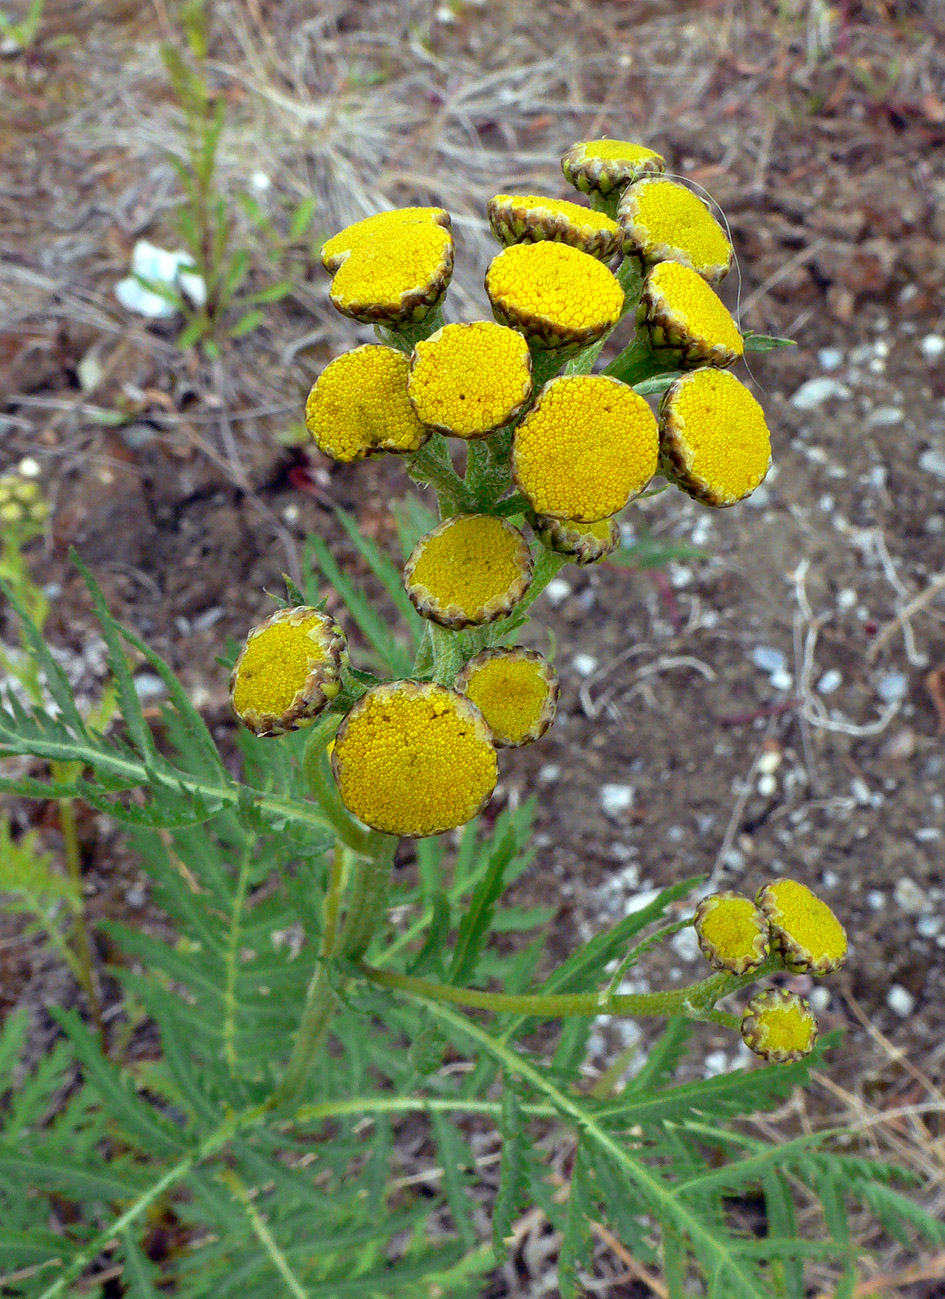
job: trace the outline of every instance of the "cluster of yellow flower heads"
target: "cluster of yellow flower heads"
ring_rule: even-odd
[[[343,634],[328,616],[306,606],[282,611],[252,630],[233,671],[230,690],[237,717],[257,735],[273,736],[311,724],[326,707],[344,715],[331,757],[340,797],[355,818],[383,833],[410,836],[437,834],[473,817],[497,782],[496,748],[533,742],[551,725],[558,691],[553,669],[538,653],[510,648],[504,622],[538,591],[536,562],[550,552],[581,565],[600,561],[620,543],[616,516],[659,473],[705,504],[726,507],[750,494],[767,473],[771,446],[761,407],[727,368],[743,353],[743,337],[714,289],[732,264],[732,248],[722,227],[693,189],[665,176],[665,160],[653,150],[622,140],[577,143],[561,159],[565,177],[591,205],[532,194],[496,194],[487,205],[489,225],[502,247],[486,269],[485,288],[494,319],[445,324],[439,309],[453,273],[451,217],[439,207],[412,207],[373,215],[335,234],[321,248],[331,301],[341,313],[376,327],[380,341],[359,346],[328,363],[309,392],[305,425],[320,451],[343,464],[381,453],[401,455],[411,476],[439,487],[446,517],[416,544],[403,569],[406,594],[428,623],[426,659],[415,680],[371,684],[348,667]],[[630,328],[621,353],[601,372],[593,373],[600,347],[625,319]],[[633,382],[665,375],[657,413]],[[466,479],[453,469],[449,446],[467,445]],[[443,635],[454,636],[452,652],[443,656]]]
[[[773,955],[790,972],[822,976],[840,969],[847,955],[846,933],[831,909],[806,886],[790,878],[780,878],[760,888],[754,900],[734,891],[723,891],[704,898],[697,907],[693,922],[700,948],[713,968],[743,977],[759,971]],[[812,1049],[817,1037],[817,1024],[808,1001],[788,989],[769,989],[753,996],[741,1018],[741,1034],[749,1047],[763,1058],[779,1063],[800,1059]]]

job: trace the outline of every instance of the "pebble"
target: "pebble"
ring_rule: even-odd
[[[777,748],[771,748],[764,751],[758,761],[757,767],[759,772],[763,774],[772,774],[777,771],[781,764],[783,759],[783,754],[781,750]]]
[[[225,611],[222,606],[217,605],[208,608],[203,611],[193,619],[193,627],[195,631],[202,632],[210,630],[220,619],[224,617]]]
[[[837,596],[837,607],[842,612],[848,611],[854,607],[858,601],[858,595],[855,589],[847,587],[840,590]]]
[[[778,785],[776,777],[772,773],[768,773],[761,776],[757,783],[757,790],[760,795],[764,797],[772,797],[777,791]]]
[[[879,890],[870,890],[866,896],[867,903],[872,910],[877,911],[884,910],[886,903],[885,894]]]
[[[140,701],[145,702],[158,698],[166,694],[167,688],[163,680],[155,673],[141,673],[133,678],[136,692]]]
[[[837,379],[828,377],[809,379],[799,387],[790,399],[790,404],[798,410],[812,410],[818,408],[831,398],[848,398],[851,394],[849,388]]]
[[[884,675],[877,684],[877,693],[883,702],[890,703],[898,701],[905,697],[908,687],[907,677],[903,673],[893,672]]]
[[[538,773],[538,778],[539,782],[547,784],[556,782],[560,778],[561,770],[559,764],[550,763],[542,766]]]
[[[916,915],[929,911],[929,901],[926,892],[911,879],[906,876],[897,881],[894,890],[894,897],[900,908],[909,914]]]
[[[632,806],[634,795],[634,787],[618,784],[604,784],[600,790],[599,798],[601,807],[605,815],[614,819],[618,819]]]
[[[913,1012],[915,1005],[915,997],[899,984],[892,986],[887,995],[886,1002],[890,1009],[901,1018],[906,1018]]]
[[[945,478],[945,453],[929,448],[919,456],[918,463],[920,468],[929,473],[941,478]]]
[[[545,589],[545,595],[552,606],[556,607],[564,602],[572,593],[573,588],[568,582],[561,578],[553,578],[547,585]]]
[[[826,889],[834,889],[839,883],[839,876],[833,870],[827,869],[822,872],[821,881],[822,886]]]
[[[692,962],[698,960],[701,954],[695,930],[690,926],[678,932],[671,940],[670,944],[679,957],[686,962]]]
[[[928,826],[917,828],[914,833],[915,839],[920,842],[934,842],[941,838],[941,832],[939,828],[934,826]]]
[[[904,414],[902,408],[891,406],[880,406],[871,411],[867,418],[867,425],[873,427],[893,426],[903,422]]]
[[[866,806],[870,805],[871,799],[871,791],[866,781],[862,777],[856,776],[851,782],[851,792],[856,803],[861,806]]]
[[[778,649],[766,646],[759,646],[751,651],[751,659],[754,665],[761,670],[770,673],[784,669],[786,665],[785,655]]]
[[[942,927],[942,920],[940,916],[929,914],[925,914],[918,918],[916,924],[916,931],[922,937],[929,938],[938,935]]]
[[[781,669],[771,674],[770,680],[772,687],[777,690],[786,692],[792,690],[794,686],[794,678],[792,674],[785,669]]]
[[[842,683],[842,675],[837,669],[828,669],[822,676],[817,685],[818,692],[823,695],[828,695],[834,693]]]
[[[647,889],[634,895],[627,900],[625,906],[625,910],[627,914],[639,911],[650,905],[660,894],[661,890],[657,889]]]
[[[723,1050],[716,1050],[706,1054],[703,1059],[703,1074],[705,1078],[709,1078],[721,1075],[729,1071],[729,1061],[727,1053]]]
[[[936,360],[942,357],[945,352],[945,336],[937,334],[929,334],[922,339],[919,345],[922,354],[926,360]]]
[[[133,909],[140,909],[145,906],[147,899],[147,894],[146,889],[141,885],[137,884],[128,888],[125,893],[125,900],[129,907]]]
[[[835,348],[826,347],[818,350],[817,356],[819,364],[822,370],[829,372],[838,369],[843,363],[844,358],[843,354],[840,350]]]
[[[39,476],[41,470],[39,462],[33,456],[25,456],[19,462],[17,466],[17,471],[20,476],[28,478],[35,478]]]
[[[142,422],[133,422],[120,429],[119,434],[120,439],[129,450],[138,451],[159,437],[157,429],[153,426]]]
[[[584,679],[592,675],[598,666],[598,660],[594,655],[582,654],[576,654],[572,660],[572,666],[575,672]]]
[[[821,986],[813,989],[809,995],[808,1000],[813,1010],[817,1013],[822,1013],[826,1011],[830,1003],[831,997],[830,991],[826,988]]]

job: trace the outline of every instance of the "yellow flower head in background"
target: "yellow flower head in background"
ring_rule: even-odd
[[[665,392],[659,408],[660,446],[660,467],[664,475],[697,500],[714,507],[730,506],[750,495],[764,479],[771,465],[770,436],[763,409],[746,386],[727,371],[702,367],[680,377]]]
[[[756,902],[767,918],[773,938],[788,968],[793,971],[821,975],[836,971],[843,965],[847,954],[847,940],[845,931],[829,906],[804,885],[792,879],[779,879],[763,887],[757,895]]]
[[[492,648],[483,651],[467,662],[456,677],[455,688],[470,698],[483,714],[497,747],[517,747],[534,742],[546,732],[554,720],[558,694],[558,678],[551,664],[536,651],[520,648]]]
[[[536,515],[532,526],[537,537],[546,548],[557,553],[567,555],[571,561],[580,566],[585,566],[599,561],[614,551],[620,544],[620,529],[614,518],[610,517],[591,523],[576,523],[569,520],[559,520],[546,515]]]
[[[0,533],[16,537],[21,544],[34,537],[41,535],[49,515],[49,505],[43,496],[41,486],[32,478],[20,473],[11,473],[0,476]]]
[[[601,375],[558,376],[544,386],[537,401],[513,433],[512,463],[514,480],[537,514],[591,524],[616,513],[645,488],[657,469],[658,433],[655,419],[645,399],[614,378]]]
[[[456,691],[431,682],[396,681],[379,685],[368,691],[349,712],[339,729],[330,760],[342,800],[353,815],[378,831],[398,836],[421,837],[438,834],[467,822],[481,811],[493,792],[497,778],[496,752],[484,717],[470,700]]]
[[[651,344],[656,353],[685,368],[701,365],[730,366],[744,353],[744,341],[730,313],[708,283],[694,270],[677,262],[665,261],[653,266],[644,282],[639,312],[640,319],[649,328]]]
[[[418,418],[408,398],[409,360],[404,354],[386,346],[366,344],[336,358],[324,370],[312,388],[306,403],[305,416],[306,427],[320,451],[338,461],[348,463],[361,459],[369,454],[383,451],[405,453],[415,451],[429,439],[431,432]]]
[[[808,1002],[793,992],[772,988],[756,994],[750,1001],[743,1014],[740,1025],[742,1038],[753,1052],[771,1063],[789,1063],[803,1058],[812,1050],[818,1035],[817,1023]]]
[[[326,241],[321,250],[322,264],[333,276],[328,297],[339,311],[363,323],[394,326],[419,322],[442,300],[452,275],[454,254],[449,213],[440,208],[410,207],[376,214],[349,226]]]
[[[646,266],[670,260],[692,268],[711,284],[719,283],[729,271],[732,263],[733,249],[722,227],[703,200],[685,186],[664,178],[650,178],[629,186],[622,195],[617,210],[618,218],[626,237],[624,252],[637,255]]]
[[[305,605],[278,611],[251,629],[231,673],[230,690],[232,705],[240,722],[257,736],[266,737],[281,735],[310,725],[340,690],[342,659],[347,647],[343,630],[327,615]]]
[[[751,899],[733,891],[723,891],[711,895],[701,900],[696,909],[693,922],[700,948],[707,960],[714,968],[742,975],[758,969],[763,965],[769,951],[769,934],[767,919]]]
[[[532,580],[532,561],[529,546],[521,532],[505,520],[492,515],[471,514],[450,516],[418,541],[404,567],[404,584],[410,599],[421,615],[443,626],[454,629],[493,622],[511,612],[523,597]]]
[[[446,325],[415,346],[406,390],[415,412],[423,424],[441,433],[468,439],[484,438],[517,416],[526,405],[532,393],[532,366],[528,345],[522,334],[490,320]]]
[[[585,194],[598,193],[605,197],[621,190],[644,175],[659,174],[665,170],[665,159],[653,150],[632,142],[602,139],[593,141],[576,143],[562,157],[562,170],[569,183]]]
[[[585,347],[603,337],[618,321],[624,304],[624,291],[612,272],[595,258],[565,243],[544,241],[536,243],[520,243],[511,245],[493,259],[486,273],[485,286],[497,320],[524,333],[535,346],[548,349]]]
[[[620,226],[606,215],[572,202],[533,195],[516,196],[501,194],[490,199],[487,210],[490,226],[495,237],[505,245],[546,240],[568,244],[601,260],[608,260],[620,250],[624,238]]]

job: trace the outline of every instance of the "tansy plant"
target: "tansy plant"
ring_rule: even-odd
[[[886,1230],[945,1244],[945,1228],[895,1185],[906,1175],[858,1154],[823,1130],[778,1143],[734,1119],[780,1106],[825,1058],[813,1013],[790,980],[830,975],[847,956],[843,927],[824,902],[791,877],[759,882],[754,897],[681,880],[552,964],[541,941],[559,902],[551,885],[533,909],[508,902],[505,889],[542,859],[527,847],[533,803],[484,819],[508,750],[539,741],[554,721],[560,686],[546,654],[516,644],[533,604],[563,564],[602,561],[619,543],[618,515],[659,474],[709,507],[733,506],[761,483],[770,462],[769,433],[759,403],[726,366],[773,341],[743,336],[715,289],[732,253],[716,218],[651,148],[609,139],[576,144],[563,158],[564,175],[590,203],[499,193],[487,207],[499,243],[484,284],[494,319],[445,324],[440,310],[454,264],[450,216],[434,206],[377,214],[332,236],[322,249],[332,303],[379,336],[329,363],[307,396],[306,421],[316,447],[343,464],[387,453],[433,493],[399,512],[403,567],[338,518],[404,629],[402,637],[316,536],[305,549],[304,580],[225,656],[243,763],[238,778],[172,670],[132,631],[113,620],[92,576],[76,558],[102,628],[122,725],[109,734],[89,724],[23,598],[7,586],[35,666],[36,697],[8,690],[0,716],[0,755],[13,760],[2,788],[21,797],[84,802],[125,824],[162,923],[101,923],[115,1000],[100,1044],[77,1013],[50,1007],[62,1037],[24,1080],[14,1071],[30,1032],[22,1012],[0,1034],[7,1103],[0,1149],[0,1285],[16,1296],[102,1295],[322,1299],[497,1295],[527,1262],[524,1242],[548,1225],[564,1299],[633,1273],[670,1299],[805,1299],[812,1264],[838,1299],[856,1292],[860,1253],[847,1214],[866,1207]],[[708,966],[694,983],[654,989],[639,967],[655,944],[691,926]],[[662,1034],[603,1063],[590,1049],[598,1017],[663,1021]],[[700,1022],[760,1059],[708,1079],[686,1043]],[[160,676],[167,694],[152,718],[142,711],[126,653]],[[337,592],[338,620],[325,611],[325,582]]]

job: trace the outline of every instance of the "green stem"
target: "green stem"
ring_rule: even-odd
[[[417,342],[425,340],[444,325],[444,319],[441,308],[437,306],[419,323],[391,327],[380,325],[375,326],[375,334],[382,343],[408,354],[412,352]]]
[[[420,484],[433,486],[437,494],[443,516],[459,513],[477,511],[476,498],[453,468],[446,441],[442,436],[435,434],[429,441],[418,450],[403,457],[403,462],[409,476]]]
[[[537,394],[543,385],[553,377],[558,374],[568,357],[561,349],[548,349],[536,347],[531,347],[533,371],[533,391]]]
[[[356,862],[350,904],[337,946],[340,955],[353,961],[359,961],[366,951],[376,929],[385,914],[390,873],[398,840],[395,836],[378,836],[373,855],[359,858]]]
[[[742,984],[760,977],[761,971],[741,979],[723,972],[684,988],[645,994],[574,993],[570,994],[503,994],[453,987],[370,966],[362,962],[359,968],[366,979],[380,986],[412,994],[433,1002],[447,1002],[468,1008],[545,1018],[608,1015],[627,1016],[662,1016],[681,1015],[691,1019],[708,1020],[730,1027],[738,1025],[734,1017],[713,1009],[715,1002]]]

